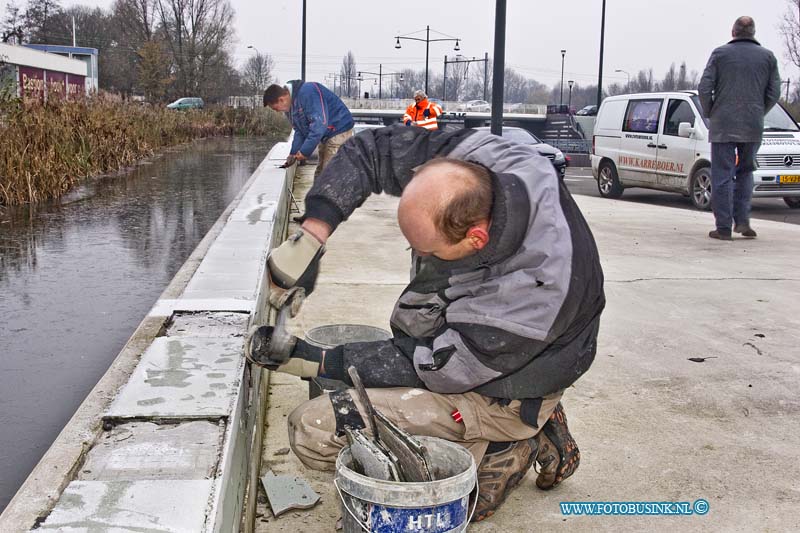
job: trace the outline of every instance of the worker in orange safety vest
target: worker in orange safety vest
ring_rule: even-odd
[[[403,117],[403,122],[408,126],[415,125],[430,130],[438,130],[438,122],[437,117],[441,116],[443,112],[442,107],[435,103],[428,101],[426,93],[421,90],[416,90],[414,94],[415,103],[408,107]]]

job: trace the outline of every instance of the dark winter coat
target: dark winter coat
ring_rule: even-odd
[[[699,86],[699,94],[704,116],[710,119],[710,142],[761,142],[764,124],[764,116],[778,101],[780,94],[780,79],[776,59],[772,52],[762,46],[753,39],[739,38],[717,48],[713,51],[702,76]]]
[[[355,365],[367,387],[417,386],[445,394],[474,391],[490,397],[510,399],[537,398],[567,388],[587,370],[594,359],[600,314],[604,306],[603,277],[595,242],[587,224],[565,186],[557,178],[551,163],[531,146],[513,143],[489,133],[466,129],[448,133],[398,126],[365,131],[345,143],[316,181],[306,197],[306,217],[323,220],[335,228],[374,192],[399,196],[412,178],[414,168],[438,155],[479,163],[490,169],[495,186],[488,245],[476,254],[457,261],[444,261],[432,256],[413,257],[412,280],[397,301],[391,320],[394,338],[388,341],[344,345],[344,368]]]

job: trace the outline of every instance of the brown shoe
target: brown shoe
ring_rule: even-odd
[[[498,507],[504,502],[511,490],[517,486],[531,467],[537,455],[538,447],[536,440],[533,438],[511,443],[507,449],[491,454],[486,454],[481,462],[477,472],[479,488],[478,500],[472,521],[477,522],[493,515]]]
[[[730,241],[732,240],[732,237],[730,233],[723,233],[718,230],[714,230],[710,232],[709,232],[708,236],[711,238],[716,239]]]
[[[734,225],[733,232],[741,234],[744,238],[757,238],[757,233],[748,225],[750,224],[746,225]]]
[[[572,475],[579,465],[580,461],[580,453],[576,443],[569,431],[566,418],[562,404],[559,402],[548,420],[542,429],[536,436],[539,446],[537,461],[541,467],[536,482],[537,487],[543,490],[550,490]]]

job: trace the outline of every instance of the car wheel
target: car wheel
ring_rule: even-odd
[[[784,197],[783,199],[786,204],[789,208],[796,209],[800,208],[800,197]]]
[[[601,196],[605,198],[617,199],[622,196],[624,189],[619,181],[617,171],[613,164],[607,161],[605,161],[600,164],[598,174],[598,190]]]
[[[704,167],[697,170],[693,175],[690,181],[690,185],[689,190],[692,203],[696,209],[707,211],[711,208],[711,197],[712,191],[710,167]]]

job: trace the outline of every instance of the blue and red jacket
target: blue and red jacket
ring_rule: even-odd
[[[318,145],[331,137],[349,130],[353,128],[353,121],[350,111],[336,95],[320,83],[294,80],[287,83],[290,87],[292,96],[292,104],[289,116],[294,132],[291,154],[296,154],[299,150],[305,157],[310,157]]]

